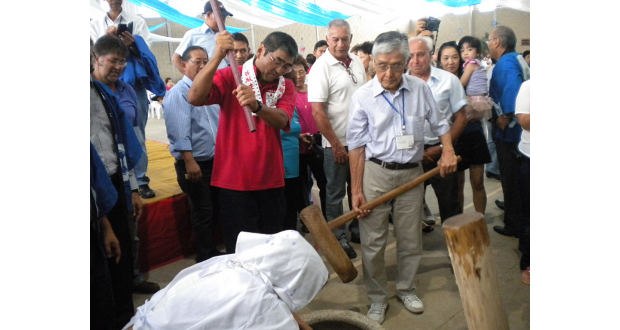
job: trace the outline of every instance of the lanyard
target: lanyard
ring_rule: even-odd
[[[387,98],[383,93],[381,94],[385,100],[398,115],[401,116],[402,121],[402,134],[405,135],[406,135],[405,117],[405,97],[404,93],[400,94],[402,95],[402,107],[403,111],[402,116],[401,114],[395,107]]]

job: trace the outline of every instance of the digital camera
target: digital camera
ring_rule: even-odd
[[[423,20],[426,22],[426,30],[437,32],[439,28],[440,24],[441,21],[438,19],[433,17],[429,17],[429,18]]]

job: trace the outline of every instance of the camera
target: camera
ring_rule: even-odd
[[[439,28],[440,24],[441,21],[439,19],[432,17],[428,17],[430,18],[424,19],[422,20],[426,22],[426,30],[433,31],[437,32]]]

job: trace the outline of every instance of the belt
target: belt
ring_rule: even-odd
[[[419,163],[407,163],[403,164],[399,163],[391,163],[382,161],[376,158],[370,158],[369,160],[379,165],[383,168],[394,170],[408,169],[415,168],[419,166]]]

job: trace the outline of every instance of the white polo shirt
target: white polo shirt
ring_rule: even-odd
[[[440,110],[448,120],[450,127],[453,123],[453,114],[460,110],[468,104],[465,91],[458,77],[453,74],[438,68],[431,67],[431,75],[427,83],[431,90],[434,98]],[[430,125],[427,120],[425,123],[425,131],[424,136],[425,144],[433,145],[439,143],[439,138],[432,133]]]
[[[356,55],[349,53],[348,55],[352,60],[350,66],[350,71],[357,79],[357,83],[354,85],[352,78],[342,64],[331,54],[329,48],[314,64],[308,77],[308,101],[314,103],[325,103],[325,112],[335,134],[342,145],[347,146],[346,136],[350,102],[355,91],[365,84],[366,75],[362,62]],[[326,138],[322,138],[322,147],[332,147]]]
[[[128,24],[133,22],[133,34],[141,36],[149,48],[151,47],[151,39],[147,24],[144,19],[140,16],[126,12],[126,10],[122,9],[118,17],[113,21],[108,17],[107,12],[103,18],[90,21],[90,35],[94,42],[96,42],[98,38],[106,34],[107,29],[112,26],[118,26],[118,24]]]

